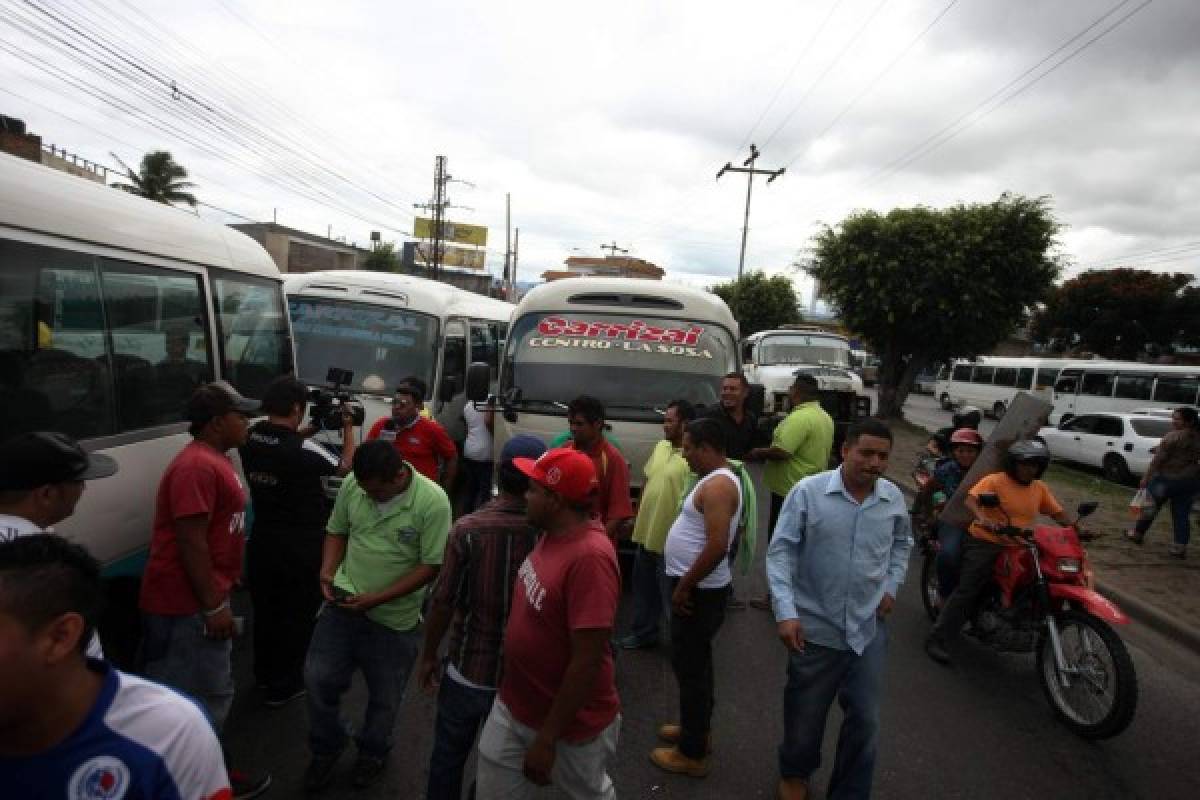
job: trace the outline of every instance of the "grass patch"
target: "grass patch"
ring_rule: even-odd
[[[1126,504],[1132,497],[1135,489],[1113,483],[1100,475],[1055,462],[1047,470],[1044,479],[1052,485],[1063,485],[1097,498],[1101,498]]]

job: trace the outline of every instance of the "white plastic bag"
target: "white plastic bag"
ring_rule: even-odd
[[[1136,519],[1140,517],[1145,509],[1153,505],[1154,501],[1152,497],[1145,488],[1140,488],[1135,494],[1131,500],[1129,506],[1129,513],[1132,519]]]

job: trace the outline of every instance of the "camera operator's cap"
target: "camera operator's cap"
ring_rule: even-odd
[[[103,478],[115,474],[118,469],[116,461],[105,455],[87,453],[70,437],[58,432],[32,432],[13,436],[0,444],[0,490],[27,490],[46,485]]]
[[[234,411],[244,414],[249,414],[259,411],[261,405],[259,401],[243,397],[228,381],[218,380],[203,385],[197,388],[187,402],[185,409],[185,417],[194,424],[201,425],[212,419]]]
[[[501,464],[510,464],[517,458],[523,458],[531,460],[535,460],[543,455],[547,449],[545,444],[537,437],[530,434],[522,434],[509,439],[502,448],[501,459]]]
[[[575,450],[566,448],[557,448],[548,451],[535,461],[529,458],[517,457],[512,462],[514,467],[544,488],[576,503],[587,501],[595,494],[599,486],[594,465],[590,456]]]

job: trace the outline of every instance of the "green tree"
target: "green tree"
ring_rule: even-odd
[[[390,242],[382,242],[371,251],[364,259],[361,267],[366,270],[382,272],[396,272],[399,262],[394,243]]]
[[[854,212],[835,228],[827,227],[815,237],[816,255],[807,270],[819,283],[823,296],[836,308],[846,328],[862,336],[880,358],[878,416],[898,417],[915,378],[922,369],[949,358],[971,356],[988,352],[1023,323],[1031,306],[1043,300],[1061,269],[1057,259],[1051,255],[1059,228],[1050,211],[1048,199],[1005,194],[992,203],[954,206],[940,211],[922,207],[893,210],[884,215],[873,211]]]
[[[1172,351],[1177,344],[1194,342],[1200,334],[1199,304],[1200,292],[1193,284],[1193,276],[1180,273],[1160,273],[1130,268],[1117,268],[1105,270],[1089,270],[1065,282],[1049,294],[1044,306],[1034,315],[1032,329],[1034,339],[1058,351],[1069,349],[1084,350],[1109,358],[1134,359],[1146,351],[1152,354]]]
[[[745,274],[741,279],[713,286],[711,291],[723,299],[739,323],[741,335],[747,336],[759,331],[777,328],[782,325],[798,323],[803,321],[797,306],[797,300],[791,279],[784,275],[775,275],[768,278],[761,270]]]
[[[172,155],[166,151],[151,151],[143,157],[138,171],[134,171],[121,159],[115,153],[111,154],[125,171],[129,183],[113,183],[113,187],[161,203],[169,205],[184,203],[194,208],[198,204],[195,195],[187,191],[196,185],[187,181],[188,173],[186,169],[174,161]]]

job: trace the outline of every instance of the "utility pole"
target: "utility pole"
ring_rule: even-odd
[[[506,192],[506,241],[504,259],[504,265],[502,285],[504,287],[505,299],[511,301],[513,293],[513,277],[510,273],[512,255],[511,242],[511,194]]]
[[[519,250],[519,227],[514,230],[514,235],[512,257],[512,275],[514,287],[515,287],[515,276],[517,273],[517,269]]]
[[[735,172],[748,174],[747,192],[738,269],[738,280],[742,279],[747,239],[752,189],[754,176],[760,174],[768,176],[767,183],[769,184],[777,178],[784,174],[786,167],[777,170],[757,169],[754,165],[760,153],[755,144],[750,145],[751,155],[743,163],[743,167],[733,167],[730,162],[720,169],[716,177],[719,181],[721,176],[727,172]]]
[[[456,180],[447,171],[447,157],[439,155],[435,161],[434,194],[430,203],[414,204],[414,207],[427,210],[432,213],[431,250],[429,256],[430,277],[435,280],[439,279],[445,251],[445,211],[450,208],[467,208],[453,205],[447,200],[446,189],[447,184],[453,182],[461,183],[474,187],[469,181]]]
[[[609,256],[615,256],[617,252],[627,255],[630,251],[627,249],[618,247],[615,240],[610,244],[604,244],[600,245],[600,249],[609,251]]]

